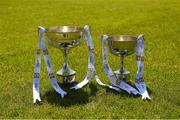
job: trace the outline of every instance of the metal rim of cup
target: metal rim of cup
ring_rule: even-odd
[[[137,41],[137,37],[128,35],[110,35],[112,36],[108,36],[108,40],[113,41],[121,41],[119,42],[123,41],[121,42],[129,41],[127,42],[132,41]],[[124,39],[125,38],[127,39]]]
[[[70,33],[83,32],[83,28],[79,26],[56,26],[52,27],[46,28],[46,32],[51,33],[61,33],[59,34],[66,33]]]

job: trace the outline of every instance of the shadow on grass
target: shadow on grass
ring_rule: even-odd
[[[153,94],[153,91],[148,87],[147,86],[147,90],[150,96],[151,95]]]
[[[62,86],[63,90],[65,90],[68,94],[62,99],[60,95],[53,89],[52,90],[45,93],[42,97],[42,99],[46,100],[49,104],[52,104],[58,106],[69,107],[75,105],[83,105],[89,102],[91,102],[92,99],[88,99],[91,97],[96,96],[97,90],[97,84],[91,83],[89,83],[89,84],[81,89],[77,90],[72,90],[71,91],[70,86]],[[138,99],[142,96],[138,95],[128,94],[127,92],[123,90],[119,92],[116,91],[105,87],[101,87],[105,89],[106,89],[106,95],[111,94],[113,94],[121,96],[123,98],[129,98]],[[148,88],[147,88],[150,95],[152,94],[152,90]],[[132,86],[135,88],[135,87],[133,84]],[[61,87],[61,84],[60,85]]]
[[[49,103],[57,106],[69,107],[75,105],[82,105],[87,103],[91,101],[90,100],[89,98],[96,95],[97,89],[97,85],[95,85],[91,83],[90,82],[87,86],[81,89],[77,90],[71,90],[69,86],[63,87],[62,85],[63,90],[65,90],[68,94],[62,99],[60,95],[53,90],[46,92],[45,95],[44,95],[41,97]]]

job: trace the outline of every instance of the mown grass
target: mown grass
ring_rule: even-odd
[[[0,3],[0,87],[0,118],[180,118],[180,73],[180,39],[179,35],[180,31],[180,0],[89,0],[1,0]],[[103,82],[110,83],[104,72],[102,65],[101,42],[100,38],[102,34],[127,34],[132,35],[145,34],[145,70],[144,75],[153,101],[142,101],[140,97],[136,97],[125,93],[117,93],[101,87],[97,85],[94,78],[88,86],[78,91],[74,91],[64,88],[69,91],[69,95],[62,99],[53,89],[46,74],[45,64],[43,63],[40,87],[41,87],[42,105],[39,106],[32,103],[32,83],[35,55],[35,51],[38,43],[37,26],[41,25],[45,27],[60,25],[78,25],[82,26],[86,24],[91,25],[91,30],[93,41],[95,46],[96,64],[96,69],[98,74]],[[83,80],[87,69],[87,49],[84,41],[81,46],[71,50],[69,57],[69,63],[77,72],[77,81]],[[48,46],[55,71],[59,69],[63,62],[62,53],[58,50]],[[133,55],[126,58],[126,69],[131,70],[132,80],[136,71],[135,56]],[[115,56],[109,54],[111,67],[115,70],[119,68],[119,59]]]

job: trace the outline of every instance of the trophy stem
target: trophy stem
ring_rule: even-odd
[[[65,46],[64,51],[64,68],[68,68],[68,63],[67,61],[68,57],[67,59],[68,50]]]
[[[124,73],[124,56],[122,54],[120,57],[120,73]]]
[[[68,48],[66,47],[64,47],[63,52],[64,59],[64,63],[62,69],[57,72],[58,75],[66,77],[75,75],[75,71],[70,68],[68,64],[68,56],[67,58],[68,54]]]
[[[62,77],[63,83],[64,84],[72,83],[73,82],[75,78],[75,74],[76,72],[69,67],[68,62],[68,56],[67,58],[68,54],[68,47],[64,47],[63,49],[64,63],[62,69],[61,68],[58,72],[57,70],[57,75]]]

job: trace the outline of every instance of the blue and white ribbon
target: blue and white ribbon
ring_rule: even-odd
[[[135,84],[139,91],[142,96],[142,98],[143,100],[148,99],[152,99],[149,97],[149,93],[148,95],[146,84],[143,78],[144,64],[144,35],[140,34],[142,35],[139,35],[137,39],[138,39],[137,43],[136,52],[136,62],[138,69],[136,76],[136,82]]]
[[[33,89],[33,102],[36,103],[37,101],[41,101],[39,88],[40,76],[41,59],[40,54],[40,50],[44,51],[43,52],[44,58],[45,63],[46,63],[48,75],[51,81],[51,84],[53,88],[54,88],[56,92],[60,94],[62,98],[67,94],[64,90],[61,89],[57,82],[56,78],[55,78],[51,62],[50,57],[48,53],[48,51],[44,42],[43,35],[44,31],[45,33],[45,28],[39,26],[38,28],[39,38],[39,43],[36,55],[35,67],[34,72]]]

